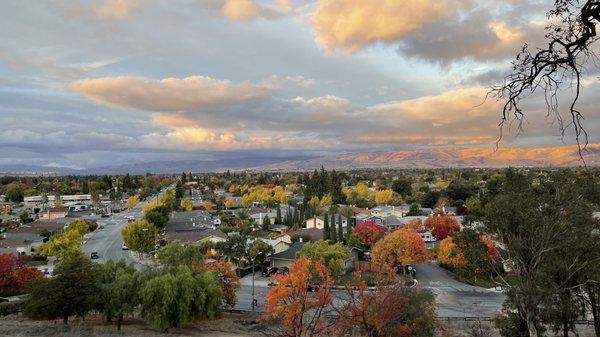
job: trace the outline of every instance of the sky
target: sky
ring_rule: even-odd
[[[165,161],[190,159],[207,160],[255,156],[272,158],[382,150],[451,147],[494,147],[499,134],[500,102],[485,97],[490,86],[499,84],[511,68],[511,61],[525,41],[532,46],[542,45],[550,1],[524,0],[175,0],[98,0],[78,1],[44,0],[36,1],[3,1],[0,9],[0,163],[85,168],[158,160]],[[499,147],[544,147],[575,143],[570,131],[562,137],[553,118],[548,118],[541,96],[525,100],[528,116],[522,133],[512,127],[506,130]],[[599,106],[597,69],[587,69],[580,108],[587,118],[585,124],[591,143],[600,142]]]

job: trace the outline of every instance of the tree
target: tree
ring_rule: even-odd
[[[123,237],[124,243],[128,248],[137,253],[146,253],[154,249],[157,240],[158,232],[155,226],[144,220],[138,220],[129,224],[120,231]]]
[[[414,203],[410,205],[408,213],[405,215],[410,216],[418,216],[422,215],[422,213],[418,204]]]
[[[60,259],[68,259],[82,255],[82,250],[81,243],[83,236],[86,232],[82,232],[80,225],[75,225],[60,233],[52,235],[49,240],[38,247],[37,251],[41,254],[48,256],[54,256]]]
[[[386,205],[392,200],[393,196],[393,191],[388,189],[389,190],[380,190],[375,192],[374,200],[377,205]]]
[[[65,325],[68,323],[68,318],[73,315],[84,317],[85,314],[94,309],[98,300],[97,295],[99,291],[96,281],[97,272],[89,258],[80,255],[61,261],[54,269],[53,278],[40,278],[33,283],[29,291],[30,295],[24,305],[24,312],[26,316],[36,319],[53,319],[62,318]]]
[[[466,228],[455,234],[453,238],[453,242],[455,246],[455,253],[462,263],[456,265],[458,274],[464,276],[477,275],[475,274],[484,275],[491,273],[494,269],[493,263],[496,261],[493,258],[493,243],[492,246],[492,253],[490,253],[490,247],[484,242],[479,234],[474,230],[470,228]]]
[[[456,232],[460,230],[460,225],[456,219],[452,216],[446,215],[435,215],[428,217],[425,221],[425,227],[430,230],[432,234],[436,239],[441,240],[445,239],[446,237],[451,236]]]
[[[105,263],[98,266],[98,276],[99,302],[98,308],[110,322],[114,316],[117,321],[117,329],[121,331],[121,326],[125,316],[132,313],[139,303],[139,298],[138,294],[140,286],[140,280],[137,276],[136,271],[133,264],[127,265],[123,259],[116,263],[110,260]]]
[[[319,261],[313,264],[310,260],[301,258],[296,260],[290,269],[290,273],[283,275],[275,275],[277,285],[269,290],[265,307],[267,317],[274,319],[280,322],[281,335],[292,337],[321,336],[331,329],[331,324],[326,317],[332,302],[331,286],[333,282],[323,262]],[[311,288],[315,288],[315,284],[320,284],[315,293],[311,293]]]
[[[260,239],[255,239],[249,246],[247,251],[245,254],[245,258],[249,261],[254,263],[254,265],[262,265],[266,260],[268,256],[274,253],[273,247],[268,244]]]
[[[141,314],[142,318],[162,331],[167,333],[169,328],[181,326],[200,317],[214,318],[218,313],[218,309],[222,296],[221,288],[214,273],[207,270],[201,270],[194,273],[188,266],[180,266],[175,268],[170,272],[157,275],[145,282],[140,291],[141,305]]]
[[[405,287],[397,283],[390,285],[378,285],[374,291],[368,291],[366,285],[358,272],[356,279],[357,287],[346,286],[343,304],[335,310],[339,317],[336,327],[340,336],[348,336],[390,337],[401,336],[430,337],[435,336],[436,320],[436,310],[435,301],[432,294],[428,291]]]
[[[411,183],[410,181],[406,179],[400,178],[401,179],[394,180],[392,183],[392,190],[397,193],[403,197],[410,196],[412,193],[412,188]]]
[[[320,240],[315,243],[307,242],[297,254],[296,258],[305,258],[315,263],[321,260],[327,268],[330,275],[336,276],[341,275],[344,270],[344,262],[350,253],[351,252],[340,243],[330,244],[324,240]]]
[[[415,231],[408,229],[400,229],[391,233],[384,237],[376,243],[372,250],[372,260],[374,264],[387,269],[396,268],[399,266],[406,266],[410,264],[415,264],[427,261],[429,257],[423,241],[419,234]]]
[[[241,287],[239,279],[236,273],[235,268],[230,262],[219,261],[215,261],[206,265],[207,269],[212,271],[215,274],[222,291],[226,306],[233,308],[237,302],[237,297],[236,293]]]
[[[360,238],[362,246],[370,249],[376,241],[380,239],[385,233],[385,228],[382,227],[376,224],[375,220],[368,220],[361,223],[355,228],[354,233]]]
[[[278,206],[276,212],[276,216],[274,220],[274,224],[281,224],[282,222],[282,217],[281,210],[280,206]]]
[[[329,241],[333,243],[339,242],[338,241],[338,232],[335,220],[335,215],[331,215],[331,225],[329,233]]]
[[[183,243],[177,240],[174,240],[158,251],[156,256],[157,260],[163,267],[168,267],[187,266],[191,268],[196,266],[200,266],[204,264],[204,259],[198,246],[190,243]]]
[[[242,235],[231,235],[223,242],[219,242],[215,244],[215,249],[224,257],[238,267],[243,259],[246,255],[247,237]]]
[[[180,206],[182,210],[187,211],[191,211],[193,208],[193,201],[187,198],[183,198],[185,199],[181,199]]]
[[[162,207],[158,207],[144,214],[144,220],[145,220],[156,227],[157,229],[161,230],[165,228],[167,223],[168,223],[169,217],[163,213],[160,209]]]
[[[43,273],[35,268],[27,267],[27,259],[22,256],[18,257],[11,253],[0,254],[0,296],[9,296],[23,292],[30,283],[43,276]]]
[[[513,64],[513,73],[506,77],[503,84],[492,89],[488,94],[504,101],[500,126],[501,137],[504,126],[514,120],[520,132],[525,114],[520,101],[528,95],[543,91],[548,112],[558,123],[561,133],[566,135],[566,129],[572,126],[580,153],[587,146],[588,138],[582,124],[583,115],[578,106],[582,82],[584,78],[586,64],[596,58],[592,44],[598,40],[596,27],[600,22],[600,2],[596,0],[555,0],[555,7],[547,14],[551,24],[546,27],[548,43],[546,47],[532,51],[525,43]],[[569,101],[566,115],[560,112],[561,106],[559,97],[562,92],[572,92],[572,96]]]
[[[323,237],[324,240],[329,240],[331,235],[330,233],[329,216],[326,214],[324,217]]]
[[[343,223],[341,214],[338,214],[338,222],[337,231],[338,229],[337,238],[338,242],[343,242],[344,240],[344,238]]]
[[[31,218],[28,212],[25,211],[19,215],[19,218],[22,224],[25,224],[30,223],[34,221],[35,220]]]
[[[262,230],[265,231],[269,231],[270,229],[271,223],[270,219],[266,214],[262,222]]]
[[[453,267],[457,267],[464,264],[464,258],[460,252],[457,249],[452,237],[447,237],[440,242],[439,250],[437,259],[439,263],[449,266]]]
[[[211,211],[212,210],[214,206],[212,202],[209,200],[205,200],[207,201],[204,201],[203,205],[205,210],[207,211]]]

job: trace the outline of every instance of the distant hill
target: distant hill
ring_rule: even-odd
[[[513,166],[557,167],[582,166],[576,147],[565,146],[563,147],[531,148],[500,148],[496,151],[490,148],[485,149],[479,148],[457,148],[405,150],[353,153],[302,160],[287,161],[256,167],[254,168],[260,170],[312,170],[323,166],[330,169],[379,168],[397,168],[402,169],[425,168],[463,168],[472,167],[493,168]],[[588,151],[584,156],[587,166],[600,166],[600,143],[588,146]]]
[[[350,153],[323,157],[267,158],[254,158],[248,157],[208,161],[204,160],[168,161],[159,161],[136,163],[123,165],[81,169],[27,165],[0,165],[0,173],[31,173],[88,175],[93,174],[143,174],[148,172],[158,174],[174,174],[184,172],[219,172],[229,170],[241,170],[246,169],[272,171],[300,171],[317,169],[323,166],[329,169],[382,168],[414,169],[419,168],[466,168],[471,167],[494,168],[511,166],[552,167],[582,166],[576,147],[570,146],[531,148],[499,148],[496,152],[491,148],[443,148]],[[600,144],[591,144],[584,156],[588,166],[600,166]]]

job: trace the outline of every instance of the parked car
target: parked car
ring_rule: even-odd
[[[275,267],[271,267],[264,269],[262,273],[262,276],[269,277],[272,275],[276,274],[278,272],[279,268]]]
[[[280,268],[277,272],[277,274],[284,275],[289,273],[289,268],[287,267],[284,267]]]
[[[106,218],[106,217],[110,217],[110,214],[104,213],[101,215],[101,217]]]
[[[101,225],[97,228],[102,229],[106,228],[105,227],[104,225]]]
[[[93,259],[99,259],[99,254],[97,252],[93,252],[90,254],[90,258]]]
[[[129,249],[124,243],[122,246],[122,250],[129,250]]]

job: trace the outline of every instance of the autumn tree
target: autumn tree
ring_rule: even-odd
[[[140,253],[146,253],[154,249],[157,239],[158,232],[155,226],[144,220],[139,220],[131,223],[124,227],[121,232],[123,237],[124,243],[130,250]]]
[[[429,258],[424,242],[421,237],[416,231],[408,229],[399,229],[389,234],[378,241],[374,246],[372,250],[372,260],[374,264],[387,269],[421,263],[427,261]]]
[[[230,262],[219,261],[215,261],[207,264],[205,267],[216,275],[217,279],[222,291],[226,306],[233,308],[237,302],[237,297],[236,293],[241,287],[239,279],[236,273],[235,268]]]
[[[457,249],[452,237],[447,237],[440,242],[439,250],[437,259],[439,263],[447,266],[456,267],[464,264],[464,258],[460,252]]]
[[[275,276],[277,285],[269,290],[265,306],[266,313],[265,318],[277,320],[280,324],[280,331],[276,331],[282,336],[297,337],[307,337],[320,336],[331,330],[332,324],[327,319],[326,315],[331,310],[332,298],[332,291],[331,286],[333,282],[325,265],[321,260],[314,264],[308,259],[299,258],[295,261],[288,274]]]
[[[374,196],[374,200],[377,205],[387,205],[392,200],[393,196],[393,191],[391,190],[380,190],[375,192]]]
[[[360,237],[362,245],[363,246],[370,249],[376,241],[380,239],[385,233],[385,228],[380,226],[373,220],[368,220],[361,223],[354,228],[354,233]]]
[[[180,204],[181,209],[184,211],[191,211],[193,208],[193,201],[189,199],[185,198],[183,199],[181,199]]]
[[[18,255],[18,257],[11,253],[0,254],[0,296],[9,296],[23,292],[30,283],[43,276],[43,273],[35,268],[29,267],[27,265],[27,258]]]
[[[128,208],[132,208],[137,205],[140,201],[138,196],[136,195],[132,195],[134,196],[130,196],[127,200],[126,205]]]
[[[452,216],[446,215],[435,215],[428,217],[425,221],[425,227],[430,230],[432,234],[436,239],[441,240],[445,239],[446,237],[451,236],[456,232],[460,230],[460,225],[456,219]]]
[[[357,287],[346,286],[344,300],[335,310],[339,317],[336,327],[338,334],[342,336],[393,337],[400,336],[429,337],[435,336],[436,309],[434,297],[429,291],[405,287],[399,284],[387,285],[378,285],[374,291],[368,290],[365,282],[361,279],[361,275],[357,272],[356,279]]]

